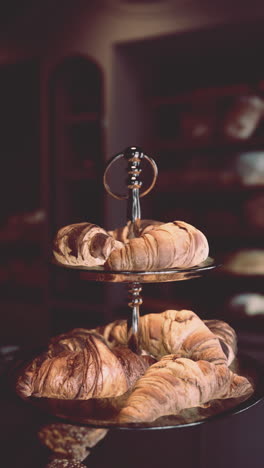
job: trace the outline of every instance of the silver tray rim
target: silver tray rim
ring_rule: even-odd
[[[81,279],[90,281],[109,282],[122,282],[127,283],[136,282],[149,283],[168,282],[192,279],[196,278],[221,266],[221,264],[216,262],[214,258],[209,256],[205,261],[196,266],[189,268],[177,268],[157,270],[137,271],[136,270],[130,271],[125,270],[115,271],[106,269],[102,266],[91,267],[67,265],[59,263],[55,259],[52,263],[55,265],[65,269],[79,271],[81,274]]]

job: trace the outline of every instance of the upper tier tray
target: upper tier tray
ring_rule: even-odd
[[[64,265],[57,262],[54,263],[61,267],[70,269],[79,270],[81,273],[81,279],[92,281],[107,282],[115,282],[130,283],[134,282],[145,283],[152,283],[169,282],[185,280],[196,278],[218,267],[219,266],[212,257],[208,257],[205,261],[195,267],[187,268],[174,268],[165,270],[151,271],[113,271],[107,270],[102,266],[93,267]]]

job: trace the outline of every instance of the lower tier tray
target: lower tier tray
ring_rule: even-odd
[[[209,406],[205,408],[200,407],[187,409],[176,415],[164,416],[150,423],[146,423],[121,425],[117,423],[116,417],[124,401],[125,396],[111,399],[95,399],[74,401],[42,398],[32,398],[27,401],[56,418],[61,419],[68,423],[95,427],[128,430],[147,430],[179,428],[205,423],[220,418],[231,416],[242,412],[261,402],[264,398],[264,373],[260,364],[253,359],[247,356],[239,356],[231,366],[235,372],[248,378],[253,385],[254,391],[249,397],[243,397],[235,399],[217,400],[211,401]]]

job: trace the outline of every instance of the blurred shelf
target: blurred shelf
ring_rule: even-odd
[[[258,149],[264,149],[264,132],[263,135],[259,136],[243,141],[228,141],[224,138],[217,139],[208,141],[209,140],[197,139],[197,140],[189,138],[176,138],[169,137],[167,138],[153,137],[152,141],[147,143],[147,146],[152,149],[156,152],[168,151],[183,152],[190,152],[202,150],[207,152],[211,151],[211,152],[215,151],[219,152],[220,149],[223,152],[229,151],[236,152],[245,152],[249,150]],[[176,134],[176,128],[175,131]]]
[[[64,172],[63,176],[64,180],[69,181],[78,181],[82,180],[91,182],[93,185],[97,184],[97,188],[98,186],[98,175],[97,175],[95,170],[79,169],[74,169]]]
[[[164,170],[160,171],[157,183],[157,188],[159,192],[180,192],[189,190],[194,191],[199,190],[200,193],[206,192],[226,192],[230,193],[253,192],[263,191],[264,187],[264,179],[262,184],[255,184],[257,185],[250,184],[246,185],[239,182],[238,177],[234,175],[234,173],[226,171],[222,171],[192,170],[192,169],[183,171],[175,169],[176,170]]]
[[[69,113],[64,115],[64,120],[66,124],[76,124],[86,122],[98,122],[100,125],[101,119],[101,114],[98,112],[84,112],[80,113]]]
[[[35,311],[46,311],[46,307],[43,301],[43,297],[38,300],[34,300],[14,298],[15,297],[6,299],[1,297],[0,302],[0,310],[2,315],[2,313],[6,314],[5,319],[6,320],[7,320],[9,312],[14,310],[22,316],[24,316],[23,315],[25,311],[29,311],[31,313]],[[9,319],[11,322],[12,318],[10,315]],[[26,316],[25,319],[26,321]]]
[[[184,103],[199,104],[203,104],[209,101],[216,100],[220,99],[224,97],[231,97],[252,94],[252,86],[247,83],[239,83],[234,85],[200,88],[198,88],[185,92],[168,96],[162,96],[164,95],[150,97],[147,101],[148,106],[153,108],[160,107],[163,105],[172,105]],[[264,90],[264,83],[262,80],[255,88],[260,90],[260,91]]]
[[[22,344],[28,346],[39,345],[46,342],[47,338],[50,334],[51,317],[44,302],[45,301],[10,300],[6,301],[0,301],[0,312],[3,319],[4,316],[4,326],[0,330],[0,344]]]
[[[95,303],[91,303],[84,301],[83,302],[79,301],[70,300],[64,299],[65,300],[52,298],[49,302],[49,306],[66,310],[76,310],[86,312],[93,312],[98,314],[102,314],[105,308],[105,304]]]

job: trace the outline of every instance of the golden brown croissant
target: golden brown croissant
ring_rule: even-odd
[[[133,386],[135,382],[145,371],[148,366],[154,362],[149,356],[138,356],[126,347],[120,346],[111,351],[101,336],[81,330],[76,330],[68,335],[62,335],[53,339],[47,352],[34,359],[21,373],[17,381],[16,389],[18,394],[23,397],[42,397],[62,399],[74,399],[85,400],[91,398],[103,398],[121,395]]]
[[[138,380],[124,407],[120,411],[118,419],[120,423],[124,424],[134,422],[151,422],[164,415],[176,414],[185,409],[203,405],[211,400],[216,399],[236,398],[249,394],[253,391],[252,386],[246,378],[235,374],[225,365],[216,365],[207,361],[201,360],[196,362],[192,360],[171,355],[163,357],[160,361],[154,364],[146,371],[145,375]]]
[[[237,339],[235,331],[230,325],[223,321],[214,319],[215,320],[204,320],[205,325],[210,329],[212,333],[218,337],[221,346],[224,352],[227,357],[227,365],[229,366],[233,361],[236,355],[237,351]]]
[[[193,226],[182,221],[175,221],[170,223],[154,226],[146,232],[143,231],[140,237],[130,239],[121,249],[114,249],[108,258],[105,265],[111,270],[151,270],[155,270],[173,268],[189,268],[197,265],[202,262],[208,257],[209,249],[207,240],[204,234]]]
[[[114,239],[123,243],[127,243],[131,237],[132,224],[129,220],[126,225],[116,229],[108,232]],[[165,223],[162,222],[153,220],[139,220],[138,227],[138,234],[140,237],[143,233],[144,234],[150,230],[155,226],[161,225]]]
[[[187,357],[196,360],[202,359],[217,363],[227,363],[227,357],[222,348],[217,337],[193,311],[187,310],[168,310],[158,314],[148,314],[140,318],[139,326],[140,334],[140,345],[143,350],[158,359],[163,356],[169,354],[177,354],[182,357]],[[129,337],[127,337],[127,321],[117,321],[96,330],[99,333],[112,345],[121,344],[126,345]]]
[[[70,225],[64,227],[59,230],[54,240],[53,253],[57,261],[63,264],[77,266],[92,266],[103,265],[113,249],[121,248],[124,245],[115,240],[103,229],[96,225],[85,222]]]

